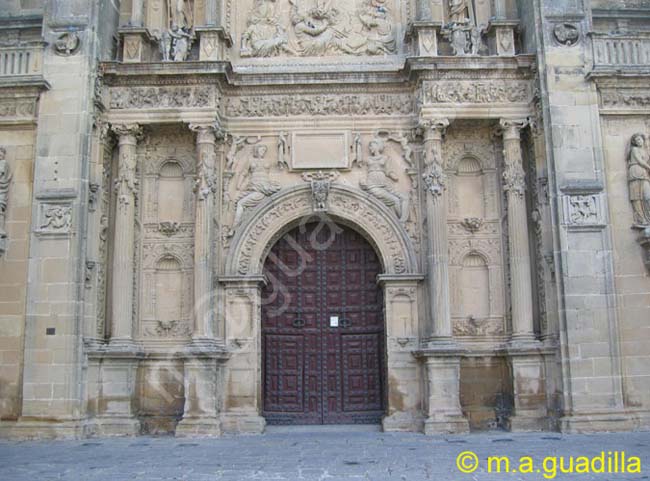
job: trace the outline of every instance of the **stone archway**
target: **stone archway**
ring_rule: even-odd
[[[264,261],[269,251],[279,238],[302,219],[314,216],[314,205],[311,188],[307,186],[297,186],[285,190],[271,197],[246,217],[233,238],[228,252],[225,273],[221,280],[224,285],[225,337],[233,352],[226,368],[225,381],[225,394],[222,418],[224,430],[234,432],[262,432],[266,423],[261,414],[262,399],[261,378],[261,291],[265,281],[262,275]],[[388,430],[419,430],[421,426],[421,397],[418,364],[411,354],[418,346],[419,318],[419,284],[423,277],[419,272],[417,257],[407,233],[396,217],[382,204],[360,191],[346,186],[333,184],[330,191],[327,214],[335,222],[350,226],[366,238],[375,249],[382,264],[384,274],[380,275],[378,281],[384,290],[384,306],[386,322],[387,412],[382,425]]]

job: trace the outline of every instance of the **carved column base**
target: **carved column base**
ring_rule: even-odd
[[[219,353],[202,351],[198,354],[191,354],[191,348],[184,362],[184,378],[185,398],[183,418],[176,427],[176,436],[218,436],[222,434],[219,414],[223,392],[222,381],[223,373],[222,361],[226,358],[225,353]]]
[[[139,361],[139,354],[131,351],[125,352],[117,352],[107,351],[89,353],[89,359],[99,360],[97,386],[97,399],[94,403],[97,407],[97,415],[89,420],[86,427],[88,433],[103,436],[121,436],[138,435],[141,431],[140,421],[136,418],[134,407],[136,387],[137,372]]]
[[[426,399],[426,409],[427,417],[424,423],[424,433],[428,435],[444,433],[453,433],[457,434],[469,432],[469,422],[463,415],[460,404],[460,350],[442,349],[440,350],[430,350],[418,352],[416,356],[424,360],[427,390]]]
[[[549,422],[546,395],[546,387],[544,363],[539,349],[541,345],[531,350],[509,350],[514,394],[514,410],[509,422],[510,431],[528,432],[547,430]]]
[[[499,56],[514,56],[516,53],[515,30],[518,26],[518,21],[496,19],[490,22],[487,29],[489,50]]]
[[[383,418],[382,423],[382,428],[384,432],[422,432],[424,429],[424,417],[420,415],[408,412],[399,411]]]
[[[199,37],[199,61],[226,61],[226,50],[232,47],[232,39],[228,33],[221,27],[197,27],[195,30]]]
[[[266,420],[257,413],[255,412],[232,412],[232,411],[222,415],[221,418],[224,432],[239,434],[263,434],[266,427]]]
[[[407,36],[415,39],[415,43],[416,49],[415,56],[420,57],[434,57],[438,56],[438,39],[439,33],[442,27],[442,23],[436,22],[413,22],[410,26]]]
[[[142,27],[128,27],[122,28],[118,31],[122,39],[122,63],[134,63],[147,62],[152,60],[152,56],[153,48],[152,49],[153,40],[148,30]]]

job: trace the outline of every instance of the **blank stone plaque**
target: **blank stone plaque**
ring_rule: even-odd
[[[292,142],[292,168],[297,170],[316,169],[345,169],[349,168],[349,133],[345,132],[322,132],[318,132],[300,133],[300,132],[293,133]]]

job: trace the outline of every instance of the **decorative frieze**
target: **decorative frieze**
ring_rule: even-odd
[[[426,81],[423,86],[423,104],[452,103],[486,104],[491,103],[528,103],[532,98],[532,89],[530,81],[520,81],[499,79],[491,81],[467,81],[463,80],[453,81]]]
[[[415,113],[415,100],[412,95],[387,93],[372,95],[363,94],[351,95],[336,95],[332,94],[318,95],[306,95],[302,94],[286,95],[242,96],[228,98],[225,102],[225,115],[232,118],[251,117],[320,116],[409,115]]]
[[[177,108],[215,108],[216,91],[214,87],[205,85],[197,86],[134,87],[115,87],[110,89],[110,108],[114,110],[133,109],[154,109]]]
[[[481,319],[470,318],[466,319],[455,319],[453,322],[453,333],[455,337],[494,337],[503,336],[505,332],[502,319]]]

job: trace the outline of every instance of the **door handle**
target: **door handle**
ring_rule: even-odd
[[[301,328],[305,326],[306,324],[306,322],[302,319],[295,319],[292,324],[293,327],[296,328]]]

